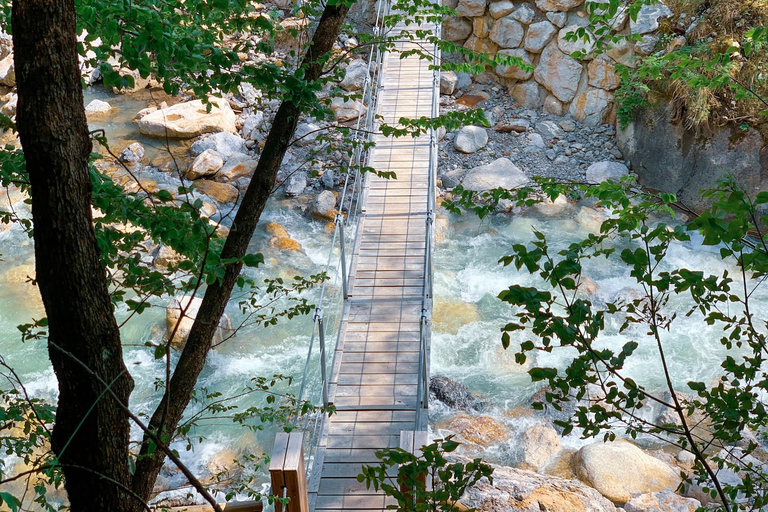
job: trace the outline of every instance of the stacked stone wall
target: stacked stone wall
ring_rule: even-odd
[[[613,122],[615,118],[614,92],[621,84],[615,70],[616,63],[633,66],[636,58],[653,52],[658,40],[657,32],[662,17],[671,15],[671,11],[662,3],[643,6],[635,21],[630,20],[626,8],[620,9],[610,22],[612,33],[623,35],[636,34],[641,37],[639,41],[624,39],[598,55],[591,54],[594,39],[571,41],[565,36],[589,25],[589,15],[583,0],[537,0],[530,2],[506,0],[444,0],[445,4],[456,10],[458,16],[447,18],[443,24],[443,38],[461,44],[468,49],[493,55],[499,54],[518,57],[535,68],[532,73],[515,66],[499,66],[489,71],[493,79],[506,86],[517,103],[527,108],[541,108],[548,113],[561,116],[570,113],[574,118],[591,126]],[[573,52],[585,52],[586,57],[579,59],[572,57]]]

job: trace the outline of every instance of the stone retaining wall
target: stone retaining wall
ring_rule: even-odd
[[[616,62],[632,66],[636,55],[647,55],[654,51],[659,38],[653,33],[658,29],[660,18],[671,15],[671,11],[662,3],[642,6],[636,21],[631,21],[625,8],[614,16],[611,25],[613,34],[638,34],[643,38],[637,42],[623,40],[603,54],[578,60],[571,56],[575,51],[589,52],[594,42],[568,41],[565,35],[589,24],[589,17],[583,0],[537,0],[533,3],[515,0],[443,0],[444,4],[455,9],[459,15],[446,19],[443,24],[443,38],[479,52],[516,56],[533,65],[535,70],[531,73],[514,66],[498,66],[493,72],[493,78],[507,86],[510,94],[518,104],[527,108],[543,108],[548,113],[555,115],[571,114],[578,120],[592,126],[613,122],[616,113],[613,104],[614,91],[621,85],[615,69]]]

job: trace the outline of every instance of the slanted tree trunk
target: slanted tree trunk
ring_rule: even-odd
[[[123,410],[102,384],[88,374],[75,357],[108,384],[118,399],[127,405],[133,382],[123,362],[118,326],[113,315],[106,274],[100,260],[91,217],[91,186],[88,168],[88,157],[91,147],[84,108],[76,48],[76,24],[74,0],[14,0],[12,14],[15,67],[18,92],[17,122],[31,184],[37,283],[41,293],[49,323],[49,353],[59,384],[57,416],[53,431],[52,448],[59,457],[66,479],[66,488],[73,512],[120,511],[136,499],[128,492],[130,480],[128,461],[129,422]]]
[[[200,308],[164,397],[151,418],[149,428],[164,435],[172,435],[188,403],[211,346],[211,340],[242,268],[241,262],[228,265],[223,279],[207,288]],[[248,246],[269,197],[275,185],[277,174],[294,133],[300,115],[305,106],[286,99],[279,107],[256,169],[236,215],[222,251],[221,259],[242,258],[247,252]],[[301,65],[307,83],[316,82],[322,75],[323,65],[338,36],[341,25],[349,9],[344,1],[333,5],[328,4],[325,8]],[[145,435],[133,480],[133,490],[142,497],[149,497],[152,487],[163,464],[164,455],[148,456],[149,440]]]

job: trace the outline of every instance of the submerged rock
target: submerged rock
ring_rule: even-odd
[[[430,378],[429,385],[430,397],[438,400],[450,407],[463,410],[480,410],[484,408],[485,404],[483,400],[473,394],[468,387],[454,380],[442,375],[435,375]]]

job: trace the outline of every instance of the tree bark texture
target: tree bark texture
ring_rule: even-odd
[[[74,0],[14,0],[12,14],[15,65],[18,93],[17,124],[31,184],[37,283],[42,296],[49,324],[49,355],[59,383],[59,396],[52,446],[62,465],[72,512],[85,512],[129,510],[135,500],[128,491],[130,476],[128,461],[129,423],[125,413],[100,382],[90,376],[72,356],[80,361],[107,383],[121,402],[127,404],[134,384],[123,362],[119,331],[113,314],[106,273],[101,263],[91,218],[91,188],[88,165],[91,144],[84,110],[76,43],[76,24]]]
[[[242,263],[234,263],[227,266],[224,278],[206,289],[202,303],[164,397],[152,416],[149,428],[165,435],[173,433],[189,401],[196,382],[205,362],[216,328],[242,269]],[[291,101],[283,101],[277,112],[256,169],[240,205],[222,251],[221,259],[242,258],[247,252],[248,246],[269,197],[275,185],[278,171],[291,141],[300,115],[304,106]],[[313,83],[321,77],[323,70],[323,57],[329,54],[338,36],[341,25],[348,11],[348,6],[341,2],[340,5],[326,5],[302,63],[306,83]],[[145,436],[133,481],[133,490],[145,499],[150,496],[154,482],[163,464],[163,455],[147,456],[147,451],[150,444]]]

